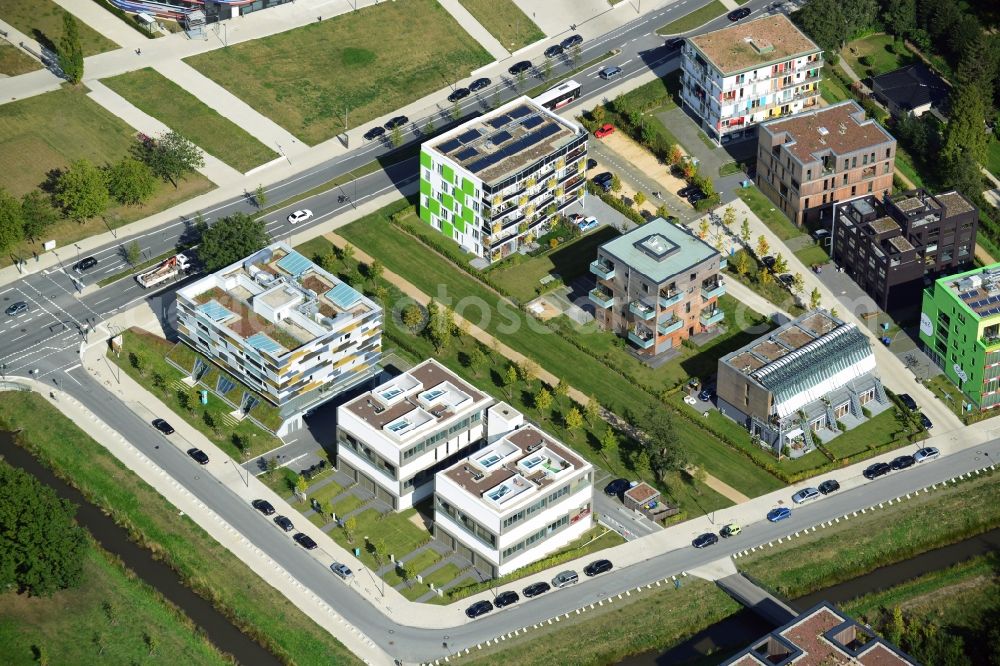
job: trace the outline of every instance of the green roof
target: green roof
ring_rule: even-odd
[[[606,254],[620,261],[657,284],[663,283],[670,278],[719,255],[717,250],[697,237],[663,218],[656,218],[617,238],[602,245],[600,249]]]

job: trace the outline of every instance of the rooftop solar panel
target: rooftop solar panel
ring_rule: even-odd
[[[307,270],[313,266],[312,262],[298,252],[292,251],[276,263],[278,267],[294,276],[298,276],[302,274]]]
[[[281,352],[286,351],[284,347],[263,333],[257,333],[245,340],[247,344],[261,351],[269,353],[273,355],[279,355]]]
[[[439,145],[438,148],[441,152],[445,153],[449,153],[461,146],[461,142],[456,139],[452,139]]]
[[[481,132],[476,128],[472,128],[457,137],[458,141],[464,143],[468,143],[475,140],[481,136]]]
[[[214,321],[217,322],[222,322],[235,315],[215,300],[214,299],[198,306],[198,310]]]
[[[455,154],[455,158],[460,161],[464,161],[478,154],[478,151],[473,148],[469,147],[462,150]]]
[[[521,105],[507,113],[510,117],[516,119],[521,118],[531,113],[532,113],[532,109],[525,105]]]
[[[507,114],[498,116],[487,121],[488,125],[495,129],[502,127],[510,122],[511,118]]]
[[[338,307],[344,310],[348,309],[361,300],[362,295],[349,285],[344,283],[340,283],[332,289],[326,292],[325,296]]]
[[[526,129],[531,129],[545,122],[545,119],[540,116],[536,115],[530,117],[526,119],[522,122],[522,126]]]
[[[490,140],[494,145],[498,145],[506,141],[510,140],[512,136],[509,132],[505,131],[500,131],[493,135]]]

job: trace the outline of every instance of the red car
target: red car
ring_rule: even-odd
[[[595,131],[595,137],[600,139],[614,133],[615,129],[613,125],[609,124],[606,124],[601,127]]]

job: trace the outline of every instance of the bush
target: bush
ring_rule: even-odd
[[[842,421],[838,420],[836,423],[837,427],[842,433],[846,433],[848,429],[847,427]]]
[[[859,64],[860,64],[866,67],[871,67],[873,63],[871,56],[863,56],[859,58]]]

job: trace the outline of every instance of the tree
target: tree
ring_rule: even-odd
[[[599,104],[591,110],[590,114],[595,123],[599,125],[603,124],[606,118],[606,110],[603,104]]]
[[[577,66],[581,57],[582,53],[582,48],[579,43],[574,45],[571,52],[571,58],[574,66]]]
[[[775,255],[775,261],[773,267],[773,271],[777,274],[782,274],[788,271],[788,265],[787,261],[780,252]]]
[[[608,426],[598,440],[599,452],[607,464],[607,458],[606,454],[607,450],[617,447],[618,443],[618,438],[612,427]],[[611,467],[609,463],[607,467]]]
[[[664,219],[668,219],[671,217],[669,208],[665,204],[658,207],[656,212],[658,217]]]
[[[68,169],[60,174],[57,180],[55,197],[67,217],[80,221],[99,215],[106,210],[110,202],[107,186],[101,171],[85,158],[72,163]]]
[[[160,373],[154,371],[151,377],[151,383],[153,387],[158,389],[162,393],[165,395],[167,386],[165,377]]]
[[[238,433],[234,432],[231,436],[230,440],[234,447],[240,452],[241,456],[245,458],[249,447],[249,442],[247,437]]]
[[[255,205],[258,209],[262,209],[265,207],[268,200],[266,192],[263,186],[259,184],[254,193],[254,201]]]
[[[575,435],[575,431],[582,427],[583,423],[583,417],[577,407],[573,405],[566,413],[564,417],[565,425],[568,430]]]
[[[744,218],[741,224],[739,235],[742,242],[744,246],[749,247],[749,243],[751,238],[751,232],[748,220],[747,218]]]
[[[539,411],[541,417],[545,419],[545,413],[551,408],[553,400],[552,394],[543,386],[539,388],[533,398],[534,407]]]
[[[215,418],[212,413],[206,410],[207,411],[203,411],[203,421],[206,427],[208,427],[217,437],[219,434],[219,429],[218,424]]]
[[[650,408],[637,422],[641,427],[642,433],[640,444],[648,459],[650,468],[658,480],[662,483],[667,472],[683,469],[686,465],[685,456],[678,441],[672,420],[667,411],[655,406]]]
[[[186,174],[204,166],[204,160],[202,152],[196,145],[175,131],[169,131],[155,139],[142,134],[132,153],[136,158],[147,164],[155,175],[177,187],[177,181]]]
[[[462,110],[460,101],[457,98],[453,103],[450,111],[450,115],[453,121],[458,121],[462,116]]]
[[[552,73],[552,64],[551,59],[547,58],[543,61],[541,74],[543,80],[548,80]]]
[[[255,220],[252,216],[237,212],[221,219],[204,231],[201,236],[198,254],[207,272],[214,272],[256,252],[271,242],[263,220]]]
[[[21,210],[23,237],[33,241],[37,240],[45,230],[57,221],[58,213],[51,205],[49,197],[36,189],[23,195],[21,202]]]
[[[178,404],[183,411],[189,412],[191,409],[191,404],[190,395],[186,389],[182,388],[176,390],[176,397]]]
[[[805,287],[804,283],[804,279],[801,273],[796,272],[793,277],[791,288],[794,294],[799,295],[803,293]]]
[[[737,216],[735,209],[731,206],[727,206],[724,210],[722,217],[722,223],[727,230],[732,229],[736,222]]]
[[[348,268],[350,263],[353,261],[355,254],[355,248],[351,244],[347,243],[344,247],[340,249],[339,253],[341,259],[344,264],[345,268]]]
[[[398,562],[396,565],[398,575],[407,586],[409,589],[411,580],[414,574],[410,567],[404,562]]]
[[[63,33],[57,51],[57,58],[58,64],[67,80],[74,85],[81,81],[84,70],[84,57],[77,24],[75,18],[69,12],[63,11]]]
[[[749,273],[750,267],[750,263],[749,258],[743,250],[735,254],[733,258],[734,267],[739,276],[744,277]]]
[[[709,222],[707,217],[703,217],[699,222],[698,233],[698,237],[703,240],[707,238],[709,230]]]
[[[403,141],[403,136],[401,127],[399,125],[395,125],[391,130],[390,135],[390,141],[393,147],[398,147],[402,145]]]
[[[413,303],[404,308],[401,315],[403,323],[411,332],[416,333],[423,322],[423,315],[419,307]]]
[[[367,274],[373,285],[377,284],[384,272],[384,269],[381,263],[378,259],[373,259],[367,266]]]
[[[516,73],[517,88],[520,89],[524,83],[526,77],[525,70],[521,69]]]
[[[74,520],[76,508],[71,502],[59,498],[53,489],[43,484],[29,474],[0,460],[0,561],[0,589],[13,589],[31,596],[49,596],[58,590],[76,587],[81,581],[88,542],[84,531]]]
[[[384,309],[389,297],[389,292],[388,288],[378,283],[373,289],[372,294],[375,299],[382,305]]]
[[[611,183],[611,190],[616,193],[620,193],[622,189],[622,184],[621,180],[617,174],[615,176],[614,174]]]
[[[6,253],[23,238],[23,211],[21,202],[5,190],[0,187],[0,253]]]
[[[584,406],[584,412],[589,423],[593,427],[597,419],[600,418],[600,404],[595,396],[590,396],[587,402]]]
[[[422,131],[425,136],[429,136],[433,135],[436,131],[436,127],[433,120],[433,117],[429,117]]]
[[[304,496],[308,488],[309,484],[305,477],[300,474],[296,477],[295,486],[295,491],[300,494]]]
[[[518,374],[517,369],[513,364],[509,364],[501,379],[504,389],[507,389],[509,399],[513,399],[513,388],[518,380]]]
[[[560,379],[557,383],[553,389],[554,397],[561,402],[568,394],[569,390],[569,384],[564,380]]]
[[[272,456],[266,460],[266,472],[270,478],[278,470],[279,464],[276,457]]]
[[[988,140],[984,124],[988,107],[982,90],[977,85],[960,85],[951,97],[951,112],[944,133],[944,143],[941,155],[946,165],[951,165],[964,160],[979,164],[985,163]]]
[[[635,206],[642,206],[646,199],[645,195],[642,191],[637,191],[633,199]]]
[[[118,162],[106,168],[104,173],[106,186],[111,197],[123,205],[138,206],[143,204],[152,196],[156,189],[156,180],[149,166],[129,156],[125,156]]]
[[[518,375],[528,388],[538,378],[538,365],[530,359],[526,359],[517,366]]]
[[[478,377],[489,362],[489,359],[481,347],[477,346],[469,355],[469,364],[476,376]]]
[[[810,294],[810,309],[815,309],[819,307],[821,300],[821,295],[818,288],[814,287]]]
[[[774,283],[774,274],[770,271],[765,268],[758,271],[757,276],[760,283],[764,286],[769,286]]]
[[[134,266],[138,264],[142,253],[139,243],[135,240],[133,240],[124,247],[124,253],[126,261],[131,265]]]
[[[354,537],[357,527],[357,521],[354,516],[350,516],[343,520],[343,527],[347,541],[352,544],[354,543]]]
[[[916,5],[915,0],[883,0],[882,22],[886,29],[898,37],[907,38],[916,30]]]
[[[758,238],[755,252],[758,258],[764,257],[769,253],[770,247],[766,238],[762,233]]]
[[[672,144],[667,154],[668,155],[667,159],[669,166],[676,166],[682,162],[684,155],[683,151],[678,144]]]

